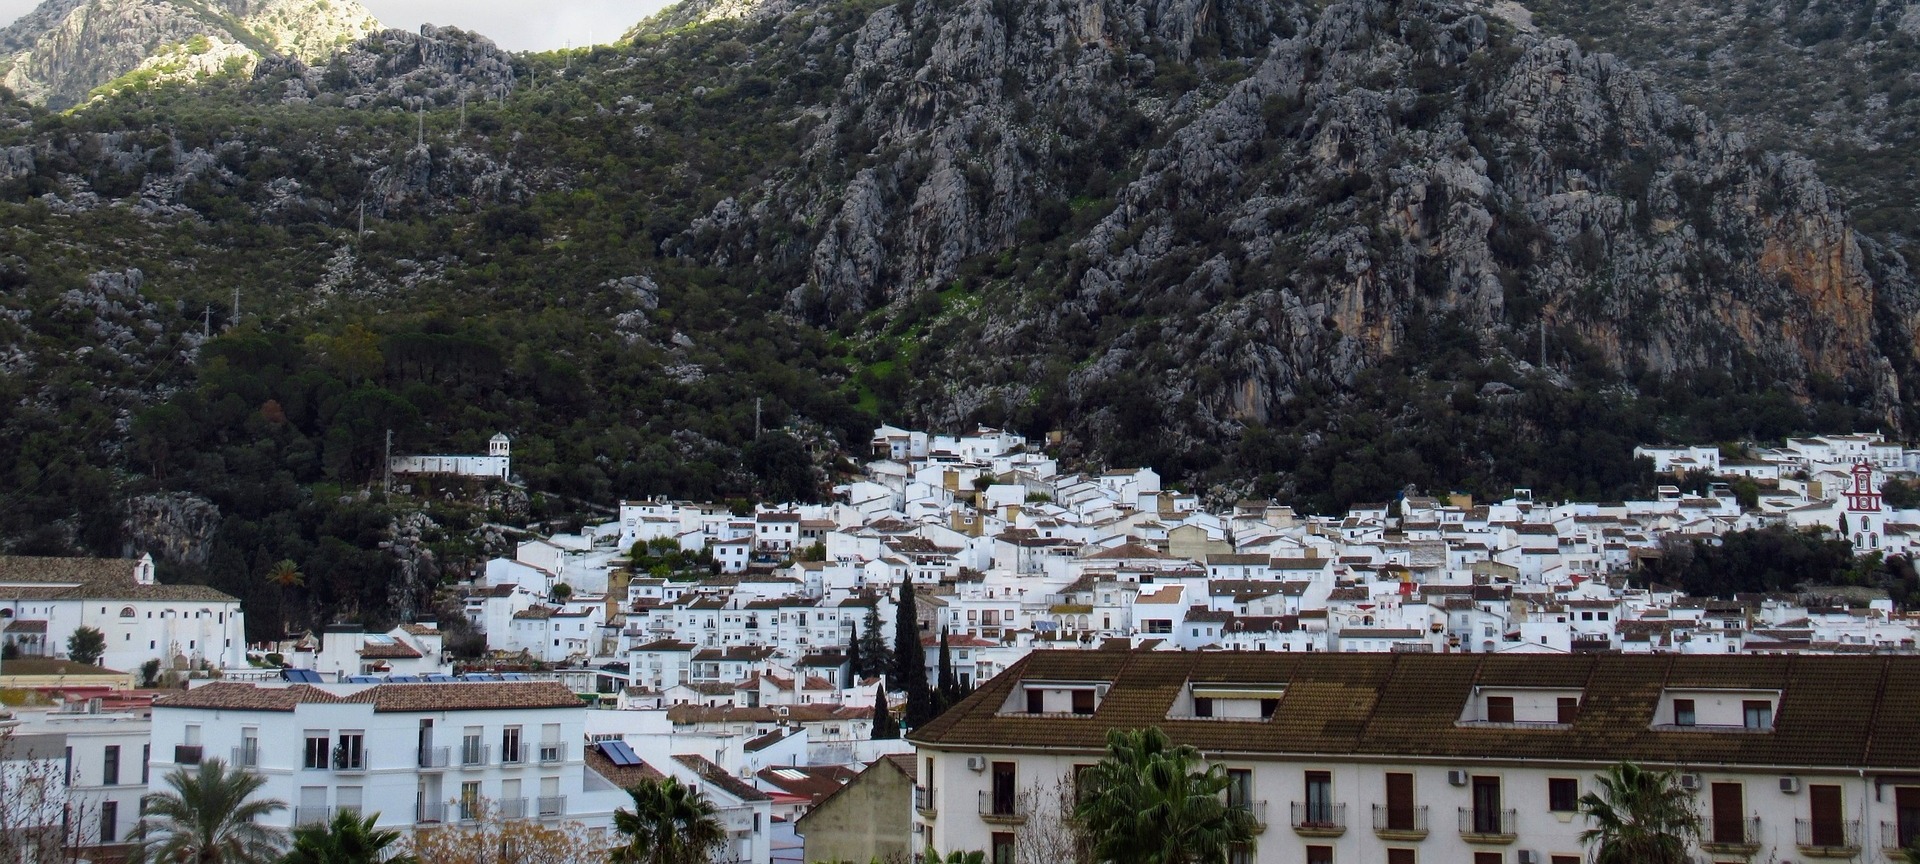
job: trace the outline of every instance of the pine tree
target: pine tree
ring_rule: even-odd
[[[872,740],[882,740],[897,739],[900,735],[899,725],[891,718],[888,708],[886,689],[884,685],[877,685],[875,696],[876,700],[873,717],[871,736]]]
[[[932,718],[936,712],[927,679],[924,652],[919,635],[914,591],[909,580],[903,577],[899,587],[900,595],[896,605],[896,621],[892,686],[906,693],[905,719],[906,728],[917,728]]]
[[[850,688],[858,684],[865,674],[865,667],[861,652],[861,637],[857,624],[848,643],[846,655],[848,670],[848,679],[845,686]]]

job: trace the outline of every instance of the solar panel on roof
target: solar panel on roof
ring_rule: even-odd
[[[441,674],[430,674],[424,677],[426,681],[438,683],[445,682],[451,682],[455,680],[452,676]]]
[[[502,677],[507,681],[523,681],[528,680],[527,676],[523,673],[504,673]]]
[[[380,679],[376,677],[360,675],[361,676],[349,676],[349,683],[360,684],[372,684],[379,683]]]
[[[412,675],[400,675],[398,676],[392,676],[388,679],[390,683],[419,683],[420,679]]]
[[[625,741],[604,741],[599,744],[600,751],[617,766],[629,766],[642,764],[641,760]]]

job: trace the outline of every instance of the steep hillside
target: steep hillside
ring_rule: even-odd
[[[377,20],[354,0],[48,0],[39,7],[0,32],[0,84],[31,102],[61,109],[86,100],[96,88],[146,86],[162,81],[203,79],[221,74],[248,74],[261,57],[282,55],[318,61],[379,27]]]
[[[1628,457],[1632,443],[1908,423],[1917,293],[1904,261],[1862,236],[1806,158],[1754,148],[1617,60],[1452,3],[1093,0],[752,3],[715,0],[666,12],[623,48],[512,57],[461,31],[377,32],[328,63],[262,62],[253,79],[109,98],[67,117],[10,104],[0,115],[0,510],[0,541],[20,550],[163,548],[186,571],[246,596],[272,562],[293,557],[330,593],[312,600],[321,611],[405,606],[438,571],[402,547],[453,561],[474,553],[504,512],[557,517],[621,497],[818,496],[831,463],[879,419],[948,429],[979,421],[1065,435],[1063,458],[1149,464],[1219,497],[1269,493],[1318,511],[1418,488],[1614,497],[1652,479]],[[531,498],[446,491],[390,502],[371,492],[389,429],[400,452],[470,449],[506,430]],[[410,509],[471,501],[423,526]]]
[[[1920,109],[1920,2],[1909,0],[1755,0],[1736,4],[1713,0],[1528,0],[1524,6],[1535,27],[1577,39],[1586,49],[1615,52],[1654,75],[1666,87],[1763,147],[1800,149],[1821,166],[1823,176],[1843,190],[1858,222],[1868,233],[1887,235],[1920,261],[1920,256]]]

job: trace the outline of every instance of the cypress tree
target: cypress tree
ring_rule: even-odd
[[[868,607],[865,624],[860,636],[863,667],[862,674],[867,677],[892,674],[891,655],[878,610],[878,600]]]
[[[858,684],[864,674],[865,669],[861,652],[861,639],[858,626],[856,624],[848,644],[846,655],[848,670],[848,679],[845,686],[850,688]]]
[[[904,691],[906,698],[905,719],[907,728],[917,728],[932,718],[935,712],[932,695],[929,690],[923,647],[919,637],[915,596],[910,580],[903,577],[899,587],[900,596],[896,603],[896,620],[893,670],[894,680],[889,683],[896,689]]]
[[[886,740],[898,738],[900,732],[898,724],[894,722],[889,712],[885,685],[877,685],[875,694],[876,702],[874,709],[871,736],[872,740]]]
[[[938,650],[938,667],[937,690],[935,694],[937,711],[942,713],[949,707],[958,702],[961,697],[956,681],[949,644],[949,629],[943,625]]]

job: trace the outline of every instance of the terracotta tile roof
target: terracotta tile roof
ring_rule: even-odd
[[[834,765],[815,767],[778,767],[762,769],[755,775],[758,780],[789,794],[805,798],[810,805],[816,805],[852,780],[859,772],[845,766]]]
[[[359,649],[358,655],[364,659],[417,659],[423,656],[420,652],[406,642],[396,641],[384,644],[368,644]]]
[[[1558,759],[1603,763],[1626,759],[1654,764],[1741,764],[1790,767],[1920,769],[1920,658],[1896,656],[1504,655],[1037,651],[982,686],[976,693],[911,736],[919,744],[973,750],[1020,746],[1098,752],[1107,728],[1159,726],[1177,741],[1215,752],[1531,760]],[[1651,722],[1665,686],[1778,690],[1782,693],[1771,733],[1677,731],[1655,728]],[[1581,688],[1580,717],[1569,728],[1527,729],[1463,726],[1456,722],[1476,685]],[[1285,684],[1285,695],[1271,721],[1250,723],[1168,720],[1168,712],[1187,681]],[[1049,717],[996,714],[1014,687],[1025,678],[1113,682],[1090,722],[1063,723]]]
[[[771,801],[771,796],[732,775],[714,763],[704,757],[696,755],[676,755],[670,758],[699,774],[703,782],[721,790],[743,802]]]
[[[424,712],[465,710],[575,708],[583,706],[578,697],[558,682],[472,682],[379,685],[342,697],[308,685],[264,686],[235,682],[215,682],[154,701],[156,707],[231,710],[292,711],[302,703],[343,704],[370,704],[375,712]]]
[[[614,785],[622,789],[628,789],[664,779],[666,775],[644,762],[637,765],[617,765],[604,755],[597,746],[590,746],[586,749],[585,762],[587,768],[597,773]]]

